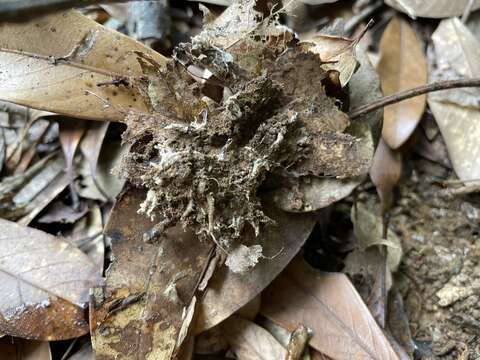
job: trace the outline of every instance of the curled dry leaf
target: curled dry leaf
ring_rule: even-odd
[[[370,177],[376,188],[382,204],[383,211],[387,211],[393,205],[394,199],[393,189],[400,179],[402,172],[402,160],[401,153],[390,148],[383,139],[381,139],[375,152],[372,165],[370,171]]]
[[[293,331],[299,324],[303,324],[315,332],[309,344],[315,349],[337,360],[349,359],[397,360],[399,359],[385,335],[372,316],[358,293],[345,275],[340,273],[322,273],[310,267],[297,257],[287,268],[265,291],[262,297],[262,307],[261,314],[283,327]]]
[[[80,149],[85,158],[89,165],[91,176],[94,182],[96,181],[97,167],[98,162],[102,147],[103,141],[108,130],[109,122],[100,122],[94,121],[90,123],[88,129],[80,144]]]
[[[225,334],[231,350],[239,360],[282,360],[287,358],[287,351],[268,331],[249,320],[233,315],[222,324],[222,328]]]
[[[478,106],[478,96],[474,94],[468,94],[458,89],[428,95],[428,101],[446,144],[453,167],[458,177],[462,180],[480,179],[480,146],[478,140],[480,136],[480,110]],[[449,78],[455,73],[454,77],[480,77],[480,43],[462,22],[458,19],[448,19],[441,22],[432,37],[436,62],[430,70],[430,77],[435,80]]]
[[[470,0],[457,0],[453,1],[449,0],[437,0],[433,1],[417,0],[386,0],[385,2],[389,5],[407,14],[413,18],[417,17],[438,18],[444,18],[462,15]],[[473,5],[472,10],[480,8],[480,0],[473,0]]]
[[[425,84],[427,79],[427,63],[419,41],[416,36],[414,31],[407,22],[396,17],[391,20],[381,38],[380,45],[381,58],[377,67],[384,95],[391,95],[395,93]],[[406,142],[417,126],[425,109],[426,101],[426,95],[421,95],[386,107],[384,111],[384,120],[382,136],[385,141],[392,149],[396,149]]]
[[[2,72],[0,76],[0,99],[40,109],[81,118],[120,121],[124,118],[128,110],[147,111],[148,106],[136,86],[137,78],[143,74],[133,52],[138,51],[154,59],[159,64],[165,63],[165,58],[132,39],[104,27],[75,11],[68,11],[39,16],[29,22],[3,22],[0,26],[0,61],[2,65]]]
[[[321,67],[327,70],[335,70],[339,72],[340,76],[340,82],[342,87],[346,86],[354,73],[358,66],[358,62],[356,58],[355,50],[358,40],[337,36],[319,34],[300,39],[303,41],[299,44],[306,50],[319,55],[322,62],[324,62]]]
[[[3,295],[0,301],[0,331],[6,334],[31,339],[54,340],[66,339],[80,336],[88,332],[88,325],[85,320],[84,308],[88,300],[88,292],[90,287],[98,285],[100,281],[95,265],[81,251],[69,244],[41,231],[21,226],[6,220],[0,220],[0,226],[2,230],[0,252],[1,258],[0,265],[1,287],[0,291]]]

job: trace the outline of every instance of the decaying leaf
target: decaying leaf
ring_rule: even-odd
[[[287,358],[287,350],[279,344],[275,338],[266,330],[249,320],[236,316],[232,316],[222,324],[222,328],[225,334],[231,350],[239,360],[278,360]]]
[[[377,68],[379,74],[384,95],[389,95],[425,84],[427,79],[427,63],[420,43],[416,36],[414,31],[407,22],[396,17],[391,20],[382,36],[380,43],[381,58]],[[421,95],[386,107],[384,111],[384,120],[382,134],[383,139],[392,149],[396,149],[406,142],[417,126],[425,109],[426,101],[426,95]]]
[[[0,76],[0,99],[36,108],[81,118],[118,121],[123,119],[129,110],[147,111],[148,105],[139,91],[136,83],[142,72],[133,52],[138,51],[156,60],[160,65],[166,61],[162,56],[132,39],[104,27],[75,11],[68,11],[38,17],[28,22],[3,22],[0,26],[0,61],[2,65],[2,72]]]
[[[480,179],[480,148],[478,140],[480,135],[480,110],[478,106],[478,93],[468,93],[458,89],[428,95],[428,101],[447,146],[448,152],[454,169],[458,177],[462,180]],[[459,19],[449,19],[441,22],[437,29],[432,36],[436,63],[430,70],[429,76],[434,80],[441,79],[448,79],[452,77],[480,77],[480,43]]]
[[[0,351],[2,359],[9,360],[51,360],[52,358],[49,343],[46,341],[42,341],[28,340],[10,337],[11,336],[5,336],[0,339]]]
[[[355,50],[358,40],[337,36],[318,34],[316,35],[300,39],[302,40],[301,45],[305,50],[318,54],[320,57],[321,61],[326,63],[321,66],[326,70],[334,70],[338,71],[342,87],[346,86],[359,65],[356,57]]]
[[[336,273],[322,273],[311,268],[300,259],[296,259],[287,268],[266,290],[262,297],[262,314],[283,327],[291,331],[295,330],[298,324],[303,324],[313,330],[314,334],[310,342],[311,346],[332,358],[340,360],[359,359],[399,359],[385,335],[375,321],[353,286],[344,274]]]
[[[382,204],[383,211],[387,211],[393,205],[394,199],[393,189],[400,179],[402,174],[402,160],[401,153],[390,148],[382,138],[377,146],[370,171],[370,178],[375,185]]]
[[[400,240],[392,229],[388,229],[387,238],[383,240],[383,225],[381,216],[377,216],[366,208],[367,207],[362,203],[357,203],[357,206],[352,207],[351,216],[352,223],[354,224],[354,234],[362,250],[375,245],[385,245],[387,248],[387,263],[391,272],[396,271],[401,260],[402,250]]]
[[[470,0],[457,0],[455,1],[445,0],[425,1],[423,0],[386,0],[387,4],[407,14],[413,18],[417,17],[440,18],[454,17],[455,16],[462,15]],[[480,8],[480,0],[473,0],[473,10]]]
[[[183,321],[182,313],[189,305],[204,268],[208,263],[208,259],[213,243],[200,243],[190,231],[185,232],[180,228],[174,228],[162,237],[149,242],[144,242],[144,233],[150,231],[155,224],[146,217],[137,213],[138,208],[146,192],[136,189],[130,189],[121,195],[114,208],[105,231],[111,239],[114,261],[107,272],[107,285],[104,294],[96,294],[96,303],[90,308],[93,343],[97,359],[113,359],[121,357],[125,359],[148,358],[169,359],[175,352],[178,338]]]
[[[279,210],[268,203],[265,207],[266,214],[275,221],[275,225],[267,226],[262,235],[262,241],[263,253],[265,257],[254,267],[246,273],[234,273],[224,266],[217,270],[211,280],[200,305],[196,329],[197,334],[220,323],[238,310],[259,294],[285,267],[298,252],[315,225],[315,216],[308,214],[290,214]],[[242,237],[242,244],[249,245],[259,244],[259,240],[251,230]]]
[[[286,211],[297,212],[314,211],[326,207],[347,196],[364,180],[374,154],[375,144],[379,136],[379,128],[383,115],[383,109],[369,114],[358,119],[352,120],[346,131],[355,137],[357,142],[356,150],[358,159],[363,159],[368,165],[364,174],[352,178],[342,179],[308,176],[301,178],[291,184],[285,184],[271,193],[273,200],[277,206]],[[356,52],[357,59],[360,64],[358,71],[352,77],[349,83],[350,93],[350,103],[352,108],[368,103],[381,97],[380,82],[377,74],[370,62],[364,49],[360,47]]]
[[[31,228],[23,227],[7,220],[0,220],[0,224],[2,231],[0,238],[2,245],[0,249],[1,258],[0,265],[0,273],[2,278],[0,291],[3,295],[0,302],[0,332],[10,335],[33,339],[53,340],[66,339],[79,336],[88,332],[88,325],[85,319],[84,308],[88,300],[88,292],[90,287],[100,284],[96,268],[86,255],[68,243],[60,240],[53,236]]]

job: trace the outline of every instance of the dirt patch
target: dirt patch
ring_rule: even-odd
[[[401,198],[398,206],[394,209],[391,224],[402,240],[404,254],[400,268],[395,277],[395,282],[404,298],[405,309],[409,319],[413,337],[417,346],[416,352],[424,358],[430,358],[434,355],[442,359],[457,359],[462,355],[462,359],[478,358],[480,348],[477,337],[480,330],[480,269],[479,262],[480,254],[479,237],[480,199],[478,195],[470,195],[466,197],[446,197],[440,182],[450,177],[451,172],[429,161],[414,161],[411,175],[400,188]]]

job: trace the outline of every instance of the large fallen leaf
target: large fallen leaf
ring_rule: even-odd
[[[389,95],[425,84],[427,79],[427,67],[426,60],[419,41],[416,36],[414,31],[407,22],[398,18],[393,18],[383,33],[380,46],[381,57],[377,69],[381,80],[381,84],[384,95]],[[384,111],[384,121],[382,135],[387,144],[393,149],[400,147],[411,135],[417,126],[425,109],[426,101],[426,95],[421,95],[386,107]]]
[[[277,360],[286,359],[287,351],[268,331],[251,321],[237,316],[232,316],[222,324],[222,329],[230,346],[230,350],[234,353],[237,359],[242,360]]]
[[[10,337],[11,336],[5,336],[0,339],[0,351],[3,360],[51,360],[52,358],[49,343],[45,341],[28,340]]]
[[[315,223],[315,216],[308,214],[290,214],[277,209],[269,204],[264,204],[264,212],[276,222],[276,226],[268,226],[261,234],[261,239],[257,238],[252,232],[245,235],[242,239],[242,244],[250,245],[261,244],[263,248],[263,254],[268,257],[261,260],[254,268],[243,274],[234,273],[224,266],[217,270],[210,282],[199,308],[196,332],[199,333],[218,324],[230,316],[256,296],[281,272],[298,252],[312,230]]]
[[[322,273],[310,267],[298,257],[263,293],[261,314],[288,330],[294,331],[300,323],[314,330],[314,334],[309,344],[319,351],[337,360],[358,359],[389,360],[399,359],[382,330],[377,324],[359,295],[346,276],[340,273]]]
[[[111,239],[114,260],[107,272],[107,284],[104,295],[98,293],[96,297],[98,305],[90,309],[93,338],[93,345],[97,359],[170,359],[175,351],[183,321],[182,315],[190,303],[201,275],[208,262],[213,243],[199,241],[191,232],[185,232],[180,228],[174,228],[165,235],[150,242],[144,242],[144,234],[150,231],[154,225],[148,218],[137,213],[140,203],[145,199],[145,191],[134,188],[130,188],[119,197],[112,212],[105,231]]]
[[[143,74],[136,59],[135,50],[145,54],[160,64],[165,64],[165,58],[132,39],[104,27],[75,11],[67,11],[36,17],[33,21],[23,22],[4,22],[0,24],[0,63],[2,70],[0,74],[0,99],[36,108],[80,118],[121,121],[129,110],[147,111],[147,105],[136,87],[135,78]]]
[[[478,106],[473,106],[469,103],[476,102],[478,105],[478,96],[469,96],[465,93],[455,89],[448,92],[442,92],[429,95],[428,102],[438,124],[446,143],[448,152],[455,172],[461,180],[471,180],[480,178],[480,144],[478,140],[480,136],[480,110]],[[459,19],[449,19],[441,22],[437,29],[432,36],[435,54],[437,59],[436,68],[432,68],[429,75],[433,80],[449,78],[453,72],[458,77],[480,77],[480,43]],[[465,98],[460,102],[456,100],[461,97]]]
[[[436,0],[432,1],[418,0],[386,0],[385,2],[389,5],[407,14],[413,18],[417,17],[440,18],[452,17],[462,15],[470,0],[457,0],[453,1],[449,0]],[[480,8],[480,0],[473,0],[473,10]]]
[[[84,307],[88,301],[89,288],[99,284],[96,266],[82,252],[68,243],[38,230],[21,226],[6,220],[0,220],[1,235],[0,260],[0,292],[2,296],[0,302],[0,332],[24,338],[50,340],[56,340],[77,337],[88,332],[88,325],[85,319]]]

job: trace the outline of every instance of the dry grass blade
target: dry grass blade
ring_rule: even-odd
[[[81,118],[119,121],[123,119],[128,110],[147,111],[148,107],[136,87],[135,78],[143,75],[133,51],[139,51],[154,59],[160,64],[165,63],[165,58],[132,39],[104,27],[75,11],[68,11],[38,17],[30,22],[0,23],[0,61],[2,65],[2,72],[0,76],[0,99],[36,108]]]
[[[299,323],[313,329],[314,335],[310,342],[311,346],[325,354],[337,360],[350,359],[394,360],[399,359],[396,353],[357,292],[346,276],[340,273],[322,273],[311,268],[300,259],[296,259],[285,271],[264,293],[261,313],[279,325],[293,331]]]
[[[88,330],[88,325],[85,320],[84,307],[88,300],[88,292],[89,288],[99,283],[96,267],[81,251],[69,244],[41,231],[21,226],[6,220],[0,220],[0,226],[2,230],[0,253],[1,260],[0,267],[0,291],[3,295],[0,301],[0,331],[7,334],[32,339],[55,340],[75,337],[85,334]]]
[[[387,27],[380,42],[381,58],[377,68],[381,81],[382,89],[385,95],[389,95],[425,84],[427,79],[427,65],[423,51],[414,31],[407,22],[398,18],[393,18]],[[405,101],[386,107],[384,111],[384,122],[382,135],[387,144],[393,149],[400,147],[410,136],[417,126],[424,111],[426,103],[426,95],[421,95]]]

